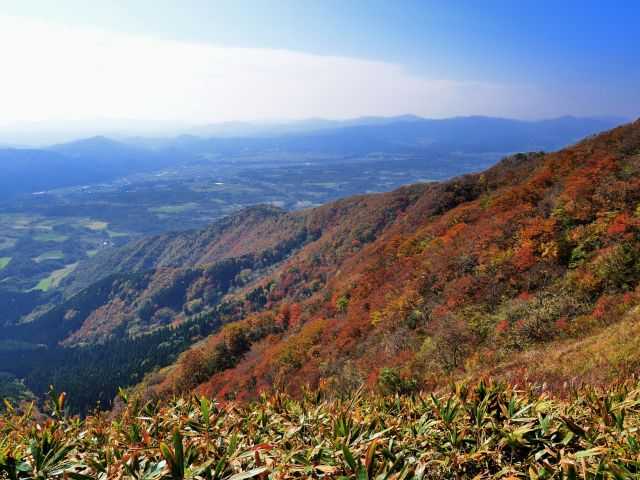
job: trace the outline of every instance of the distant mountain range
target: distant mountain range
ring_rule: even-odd
[[[455,153],[478,154],[490,152],[504,154],[521,151],[542,150],[556,150],[587,136],[612,127],[622,122],[620,118],[586,118],[566,117],[537,121],[525,121],[486,117],[463,117],[439,120],[424,119],[409,115],[398,117],[368,117],[344,121],[314,119],[289,123],[260,125],[237,123],[217,124],[194,130],[196,134],[162,138],[139,137],[116,140],[100,136],[38,149],[0,148],[0,198],[68,186],[102,182],[134,173],[157,170],[168,166],[239,155],[280,154],[290,153],[296,155],[306,153],[341,160],[373,154],[405,154],[417,156],[425,163],[435,156]]]
[[[297,121],[267,122],[229,122],[215,123],[196,127],[188,130],[187,134],[206,137],[264,137],[284,135],[298,133],[306,133],[323,130],[357,126],[385,125],[393,123],[422,121],[426,119],[418,116],[409,114],[399,116],[385,117],[367,116],[344,120],[332,120],[320,118],[310,118]]]
[[[375,153],[449,153],[453,151],[472,153],[497,152],[504,153],[535,150],[556,150],[587,136],[624,123],[624,118],[579,118],[569,116],[537,121],[527,121],[479,116],[442,119],[426,119],[408,115],[389,118],[370,117],[341,122],[324,120],[309,120],[299,123],[283,124],[275,128],[259,128],[250,124],[218,124],[202,131],[208,131],[209,135],[188,134],[172,138],[134,138],[125,140],[130,143],[148,148],[160,149],[172,146],[177,149],[195,154],[223,153],[228,154],[265,151],[308,152],[347,156]],[[254,135],[242,133],[252,129]]]

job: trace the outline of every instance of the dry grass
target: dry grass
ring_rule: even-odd
[[[606,393],[585,389],[571,401],[558,401],[529,390],[517,390],[503,385],[479,383],[473,387],[461,384],[441,396],[366,396],[361,392],[346,400],[325,400],[312,393],[300,401],[278,394],[248,406],[224,405],[205,399],[179,398],[166,405],[140,402],[123,395],[125,405],[117,415],[104,413],[81,420],[64,415],[64,396],[51,395],[52,416],[40,420],[28,409],[23,414],[10,409],[0,420],[0,478],[143,479],[240,479],[335,478],[384,479],[473,478],[635,478],[640,470],[640,443],[636,437],[640,421],[640,389],[635,385],[622,385]]]

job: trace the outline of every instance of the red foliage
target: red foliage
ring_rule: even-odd
[[[289,327],[296,327],[300,325],[301,321],[301,316],[302,312],[300,304],[296,303],[292,303],[290,307],[289,316]]]
[[[382,366],[418,365],[422,357],[415,357],[427,338],[453,349],[464,343],[473,354],[469,363],[485,350],[500,359],[501,345],[533,326],[532,318],[519,319],[512,331],[510,320],[502,319],[492,329],[484,320],[497,312],[533,308],[550,296],[569,295],[556,285],[573,288],[586,298],[597,298],[605,288],[593,262],[637,227],[637,219],[626,211],[637,206],[636,178],[619,175],[619,164],[624,157],[617,149],[625,137],[617,131],[557,153],[518,162],[500,164],[481,175],[357,200],[336,202],[317,211],[306,223],[321,235],[290,258],[273,274],[278,294],[266,305],[284,331],[256,342],[237,367],[214,376],[208,384],[210,393],[252,392],[278,384],[297,392],[303,385],[322,385],[323,379],[340,377],[348,364],[357,379],[373,387]],[[591,299],[584,306],[567,302],[555,320],[544,318],[540,341],[574,331],[573,322],[591,309]],[[637,302],[634,294],[601,295],[591,313],[598,320],[617,318],[617,307]],[[335,305],[341,297],[348,298],[348,308],[339,310]],[[525,367],[514,375],[525,383]],[[621,212],[608,225],[609,212]],[[464,359],[455,359],[455,369],[462,368]],[[312,291],[309,278],[318,282]],[[428,372],[435,377],[445,377],[436,372]]]
[[[442,305],[438,305],[432,310],[431,314],[433,318],[437,320],[442,319],[448,317],[451,313],[449,309],[446,306]]]
[[[288,303],[283,303],[280,307],[279,311],[276,317],[276,323],[280,326],[286,329],[290,327],[290,320],[291,316],[290,307]]]
[[[566,332],[568,330],[569,322],[567,317],[565,316],[564,316],[555,321],[555,327],[558,331],[562,332]]]
[[[466,224],[462,222],[456,224],[449,228],[445,234],[441,237],[445,245],[449,244],[457,238],[465,230]]]
[[[510,326],[508,320],[504,319],[495,324],[497,325],[496,326],[495,330],[496,334],[500,334],[504,333],[508,331]]]
[[[612,223],[608,226],[607,232],[609,235],[614,236],[624,234],[627,230],[634,222],[634,221],[627,212],[623,212],[616,216]]]
[[[533,298],[533,294],[527,291],[522,291],[518,296],[517,298],[520,300],[524,301],[528,301]]]
[[[518,248],[514,254],[513,259],[513,265],[518,271],[523,272],[527,270],[533,266],[536,262],[534,246],[533,241],[527,240]]]

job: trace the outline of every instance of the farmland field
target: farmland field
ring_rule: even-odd
[[[198,207],[198,203],[191,202],[190,203],[171,205],[165,205],[157,207],[153,207],[149,209],[150,212],[158,214],[179,214],[184,213],[188,211],[193,210]]]
[[[61,250],[51,250],[53,251],[49,251],[45,252],[38,256],[32,259],[36,262],[37,263],[38,263],[50,260],[59,260],[63,259],[65,255],[64,254]]]
[[[52,288],[59,286],[60,282],[73,271],[76,267],[78,263],[74,263],[66,266],[60,269],[54,271],[47,277],[39,281],[34,289],[43,291],[45,292]]]
[[[108,223],[107,222],[92,220],[88,220],[82,225],[84,226],[90,230],[95,231],[99,231],[107,229],[108,225]]]

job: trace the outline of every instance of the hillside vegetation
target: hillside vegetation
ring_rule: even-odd
[[[306,386],[332,392],[350,392],[363,384],[376,389],[386,371],[391,389],[398,391],[436,388],[452,378],[491,372],[518,384],[534,380],[559,393],[595,379],[605,384],[616,376],[636,373],[639,359],[632,335],[621,335],[620,330],[635,331],[640,291],[640,122],[634,122],[552,154],[515,155],[485,172],[415,190],[400,212],[389,212],[393,221],[369,239],[359,237],[361,216],[347,215],[340,218],[341,237],[329,230],[294,254],[276,271],[227,296],[224,301],[242,319],[187,352],[175,366],[149,378],[147,392],[160,395],[197,388],[199,392],[224,398],[252,399],[261,391],[282,389],[297,395]],[[220,346],[242,339],[242,348],[233,368],[218,369]],[[368,216],[385,212],[387,203],[369,204]],[[282,331],[274,335],[264,324],[278,324]],[[590,358],[579,355],[582,347],[590,349]]]
[[[443,182],[415,185],[384,194],[354,197],[294,214],[264,206],[246,210],[201,231],[155,237],[96,258],[68,277],[69,299],[29,323],[7,327],[10,336],[0,353],[1,363],[13,365],[10,385],[22,403],[18,408],[7,401],[0,417],[0,479],[259,479],[316,478],[417,479],[440,478],[623,479],[640,477],[640,388],[638,384],[640,311],[640,120],[554,153],[517,154],[484,172]],[[40,413],[28,390],[43,398],[50,383],[71,395],[50,392],[45,413]],[[91,413],[93,406],[113,408]]]
[[[588,139],[556,153],[517,154],[484,172],[447,181],[408,186],[389,193],[352,197],[312,209],[288,213],[271,207],[256,207],[239,212],[204,230],[157,236],[98,256],[82,264],[66,279],[69,299],[30,322],[3,329],[9,339],[29,347],[0,353],[0,359],[32,391],[42,396],[54,377],[58,388],[69,392],[74,409],[85,412],[97,403],[108,408],[118,386],[138,385],[135,391],[147,399],[196,392],[221,399],[254,400],[263,392],[283,391],[296,397],[306,388],[343,396],[362,387],[394,394],[436,390],[453,380],[490,375],[520,386],[531,382],[565,396],[584,383],[608,384],[616,378],[636,375],[640,359],[635,342],[640,301],[640,121]]]
[[[31,322],[4,328],[1,333],[25,347],[0,350],[0,363],[39,396],[44,395],[51,384],[69,393],[74,411],[86,411],[96,406],[109,407],[118,387],[125,387],[139,383],[144,374],[173,363],[180,352],[220,329],[221,325],[233,323],[244,315],[243,309],[220,299],[230,291],[238,290],[275,270],[290,256],[320,236],[320,232],[340,240],[346,248],[331,253],[343,257],[360,246],[353,244],[352,236],[357,235],[363,242],[370,241],[392,222],[398,212],[417,199],[426,186],[418,185],[387,194],[355,197],[312,210],[289,213],[270,207],[253,207],[221,220],[206,230],[159,236],[133,244],[110,254],[97,256],[69,279],[71,292],[80,283],[93,276],[96,281]],[[269,334],[282,332],[284,326],[265,320],[249,334],[230,339],[226,345],[218,347],[220,354],[216,369],[232,367],[250,344]],[[257,289],[250,296],[257,309],[266,307],[266,297]],[[345,218],[355,218],[359,226],[355,232]],[[308,293],[321,288],[321,282],[308,285]],[[104,271],[119,272],[101,276]],[[201,372],[192,378],[202,378]]]
[[[247,406],[213,402],[205,398],[183,398],[162,405],[154,402],[142,403],[123,394],[124,407],[114,416],[99,414],[80,420],[65,415],[64,395],[51,394],[51,418],[40,421],[31,408],[22,413],[11,408],[0,417],[0,478],[23,479],[216,479],[356,478],[363,479],[496,478],[562,479],[636,478],[640,471],[640,444],[635,433],[640,422],[640,389],[633,384],[621,385],[606,393],[585,389],[569,401],[556,401],[541,393],[481,382],[473,385],[461,384],[440,395],[374,396],[357,393],[348,400],[328,400],[309,392],[299,401],[284,395],[266,396]]]

